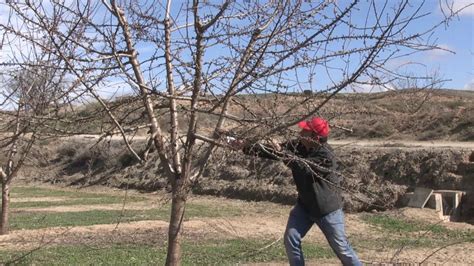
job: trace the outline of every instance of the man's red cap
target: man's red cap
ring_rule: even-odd
[[[298,123],[298,126],[302,129],[315,132],[318,135],[322,137],[326,137],[328,136],[330,131],[328,122],[322,118],[318,117],[315,117],[311,119],[306,121],[302,121]]]

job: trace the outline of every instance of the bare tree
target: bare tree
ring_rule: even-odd
[[[54,120],[53,116],[58,109],[54,104],[57,103],[60,87],[62,81],[56,76],[54,76],[55,68],[39,67],[34,68],[18,69],[10,70],[3,74],[4,79],[3,88],[0,92],[2,99],[1,108],[2,123],[0,126],[2,134],[0,138],[0,149],[5,156],[2,165],[0,173],[2,186],[2,207],[0,225],[0,234],[7,234],[9,230],[8,215],[9,217],[9,196],[11,183],[25,162],[32,148],[39,136],[41,136],[45,125],[50,124]]]
[[[226,130],[255,142],[275,135],[286,136],[292,134],[291,127],[300,121],[320,112],[335,95],[351,86],[365,84],[385,86],[404,76],[397,73],[388,66],[391,61],[421,51],[438,48],[427,38],[440,25],[457,13],[453,12],[437,24],[427,26],[423,32],[413,32],[410,26],[423,21],[430,14],[424,10],[424,2],[403,0],[397,1],[288,1],[223,1],[219,3],[211,1],[127,1],[104,0],[98,1],[17,1],[8,4],[18,22],[0,25],[3,30],[27,43],[39,45],[38,37],[46,38],[50,44],[42,50],[62,60],[60,66],[66,70],[84,92],[97,100],[105,110],[113,124],[108,133],[121,133],[125,145],[140,162],[147,159],[133,150],[126,133],[139,128],[126,125],[103,99],[100,90],[119,80],[129,89],[129,93],[141,99],[142,107],[139,111],[146,114],[147,120],[143,125],[149,127],[149,143],[155,147],[164,170],[172,185],[172,205],[166,265],[179,265],[181,261],[181,236],[186,202],[190,187],[199,177],[213,152],[221,143],[220,132]],[[273,100],[262,100],[258,94],[269,94]],[[314,92],[301,94],[304,90]]]

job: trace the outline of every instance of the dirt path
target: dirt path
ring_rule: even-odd
[[[79,212],[99,210],[109,211],[112,210],[147,210],[160,207],[161,205],[150,202],[141,202],[137,203],[131,203],[124,205],[120,203],[115,204],[99,205],[100,204],[92,205],[79,205],[63,206],[41,207],[29,207],[13,210],[13,212],[19,211],[20,212]]]
[[[461,142],[447,141],[442,140],[440,141],[423,141],[401,140],[368,140],[346,139],[344,140],[329,140],[329,144],[336,146],[352,146],[375,147],[392,147],[415,148],[453,148],[474,149],[474,142],[472,141]],[[76,135],[67,138],[89,140],[94,139],[98,139],[101,137],[98,135]],[[146,140],[148,136],[141,136],[137,135],[132,137],[135,140]],[[120,136],[113,136],[112,139],[116,140],[120,140],[123,138]]]
[[[12,198],[11,201],[12,202],[22,203],[27,202],[61,202],[70,199],[70,197],[32,197],[30,198]]]
[[[105,244],[120,240],[120,242],[127,241],[127,239],[133,243],[153,243],[159,240],[165,241],[166,232],[168,228],[168,222],[157,220],[152,221],[140,221],[125,223],[92,225],[88,226],[64,227],[55,227],[42,229],[26,230],[16,230],[7,235],[0,236],[0,249],[17,250],[25,250],[43,245],[74,244]],[[203,218],[190,220],[185,222],[183,234],[188,238],[200,238],[204,236],[219,239],[244,238],[251,237],[270,237],[279,238],[282,234],[285,224],[282,220],[268,219],[261,219],[262,217],[250,216],[246,217],[222,218]]]
[[[474,149],[474,142],[461,142],[439,141],[417,141],[395,140],[330,140],[329,143],[334,146],[354,146],[369,147],[390,148],[394,148],[398,147],[414,149],[431,148],[437,148],[444,149],[449,148]]]

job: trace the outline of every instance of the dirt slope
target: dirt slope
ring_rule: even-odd
[[[422,142],[337,140],[331,142],[339,161],[340,170],[344,177],[344,188],[345,206],[347,211],[382,210],[402,206],[403,195],[418,186],[429,187],[435,189],[461,189],[468,192],[463,205],[463,214],[468,219],[474,216],[474,167],[473,142]],[[133,188],[147,191],[168,190],[169,185],[166,177],[160,174],[160,161],[152,157],[145,166],[139,166],[127,152],[123,150],[120,140],[113,139],[109,142],[98,145],[93,149],[87,148],[96,141],[89,136],[85,138],[77,138],[51,143],[49,151],[43,150],[34,154],[35,158],[45,158],[37,162],[35,167],[25,169],[23,175],[25,180],[58,183],[79,186],[102,185],[121,188]],[[289,169],[279,162],[250,157],[237,152],[219,149],[210,162],[203,175],[193,186],[193,192],[197,194],[214,195],[249,200],[259,200],[290,204],[295,203],[296,193]],[[140,145],[139,140],[134,145]]]

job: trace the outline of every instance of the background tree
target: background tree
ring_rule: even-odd
[[[62,60],[57,66],[66,70],[86,96],[95,98],[108,114],[112,126],[106,130],[111,134],[117,132],[121,134],[125,145],[141,163],[147,158],[132,149],[126,133],[147,126],[149,130],[149,142],[155,149],[172,186],[172,207],[170,220],[167,265],[180,265],[181,248],[180,238],[187,197],[191,186],[199,177],[213,152],[221,144],[220,133],[225,130],[254,142],[271,137],[288,137],[294,133],[291,129],[297,122],[324,111],[326,104],[340,92],[357,85],[386,86],[400,78],[407,79],[388,67],[391,60],[437,47],[428,37],[438,25],[427,25],[424,31],[414,32],[410,25],[421,24],[429,12],[424,12],[424,2],[403,0],[397,1],[221,1],[108,1],[23,1],[8,3],[16,22],[1,25],[2,29],[26,43],[36,44],[39,37],[46,38],[51,45],[40,49]],[[133,99],[140,99],[142,107],[134,110],[146,114],[146,120],[140,125],[129,125],[102,98],[101,90],[118,83],[122,84]],[[258,97],[262,93],[271,95],[273,100],[262,100]],[[448,21],[456,12],[450,12],[444,21]],[[302,91],[313,91],[301,95]]]
[[[0,114],[2,118],[0,126],[2,134],[0,138],[0,147],[3,157],[0,161],[2,164],[0,173],[2,186],[2,205],[0,225],[0,234],[7,234],[9,230],[8,222],[9,210],[9,197],[11,182],[15,178],[27,159],[33,146],[34,146],[37,140],[46,136],[48,132],[52,133],[48,126],[52,126],[55,120],[54,116],[59,112],[59,100],[63,92],[63,82],[62,77],[58,76],[55,68],[47,65],[54,62],[44,61],[35,66],[27,67],[23,69],[11,69],[3,74],[2,86],[3,88],[0,92],[2,110]]]

